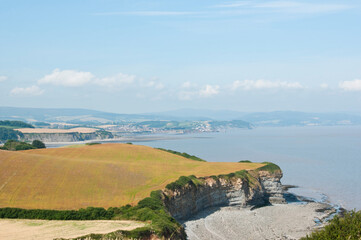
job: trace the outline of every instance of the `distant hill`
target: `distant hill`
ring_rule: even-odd
[[[241,126],[245,127],[253,125],[254,126],[312,126],[317,125],[322,126],[345,125],[357,125],[361,124],[361,115],[349,113],[315,113],[291,111],[279,111],[267,112],[249,113],[226,110],[188,109],[183,109],[161,112],[134,114],[128,114],[112,113],[86,109],[52,108],[28,108],[0,107],[0,120],[19,120],[29,122],[35,125],[53,122],[59,122],[79,124],[103,124],[112,123],[131,122],[142,123],[141,126],[147,123],[160,124],[159,121],[166,121],[173,122],[176,126],[179,122],[192,121],[212,121],[216,125]],[[244,122],[240,122],[226,123],[235,120],[241,120]]]
[[[186,120],[197,120],[199,121],[206,120],[229,121],[242,119],[242,118],[246,113],[228,110],[219,110],[199,109],[177,109],[179,110],[175,110],[160,112],[149,113],[149,115],[153,115],[167,117],[171,117]]]
[[[285,111],[277,111],[273,112],[264,112],[247,114],[242,117],[243,120],[248,121],[252,123],[257,126],[323,126],[346,125],[357,125],[361,124],[361,117],[360,115],[344,113],[309,113],[305,112]]]
[[[84,109],[54,108],[27,108],[5,107],[0,107],[0,119],[9,120],[21,120],[29,122],[37,121],[42,122],[57,122],[80,123],[92,123],[96,122],[101,123],[105,123],[117,121],[141,120],[145,120],[152,119],[150,116],[137,114],[123,114],[111,113],[93,110]]]
[[[181,117],[190,120],[198,120],[211,119],[217,121],[223,121],[242,120],[250,123],[255,126],[279,127],[280,126],[323,126],[346,125],[361,125],[361,114],[352,113],[354,114],[348,113],[316,113],[292,111],[281,111],[263,112],[247,113],[234,111],[224,110],[187,109],[178,109],[180,110],[169,111],[158,113],[152,113],[161,116],[166,116]]]

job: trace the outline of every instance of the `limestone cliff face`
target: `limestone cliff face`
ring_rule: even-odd
[[[113,137],[112,133],[106,132],[105,132],[83,133],[73,132],[75,133],[26,133],[22,134],[25,136],[20,140],[25,141],[27,141],[40,140],[46,143],[55,142],[74,142],[92,140],[97,140],[112,139]]]
[[[179,189],[173,190],[164,190],[163,192],[165,196],[164,201],[166,207],[173,217],[178,220],[183,220],[188,218],[200,211],[210,207],[219,206],[239,206],[241,207],[262,205],[270,203],[285,203],[282,187],[280,180],[282,176],[282,172],[278,171],[271,173],[267,171],[249,171],[249,175],[247,178],[235,177],[218,177],[214,178],[210,177],[204,178],[199,178],[201,183],[196,185],[192,184],[188,184]]]

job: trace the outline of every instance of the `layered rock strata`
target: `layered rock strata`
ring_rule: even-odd
[[[198,184],[187,184],[179,189],[171,190],[166,189],[163,192],[165,196],[164,201],[166,207],[172,216],[178,220],[184,220],[201,211],[210,207],[223,206],[238,206],[242,207],[251,206],[258,206],[268,204],[278,204],[285,203],[282,186],[280,180],[283,176],[281,171],[270,172],[266,171],[248,171],[246,177],[232,177],[224,176],[200,178]]]

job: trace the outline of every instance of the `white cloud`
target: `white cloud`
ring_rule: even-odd
[[[197,86],[198,85],[189,81],[187,81],[185,82],[181,85],[181,88],[189,89],[190,88],[196,88]]]
[[[285,89],[300,89],[304,87],[300,84],[301,83],[295,82],[279,81],[259,80],[246,80],[240,81],[238,80],[233,82],[232,86],[232,90],[240,89],[244,90],[263,89],[278,89],[276,88]]]
[[[125,15],[144,16],[176,16],[193,15],[198,13],[196,12],[191,12],[173,11],[135,11],[131,12],[110,12],[96,13],[95,15],[103,16],[120,15]]]
[[[346,91],[361,91],[361,79],[356,79],[352,81],[344,81],[339,83],[339,87],[342,89]]]
[[[84,72],[72,70],[64,70],[62,71],[58,69],[56,69],[50,74],[45,76],[37,82],[40,84],[51,84],[70,87],[78,87],[88,83],[93,79],[94,79],[94,75],[92,73],[88,72]]]
[[[238,1],[234,2],[213,6],[219,8],[234,8],[246,10],[255,10],[276,12],[293,13],[311,14],[312,13],[323,13],[334,12],[348,9],[352,8],[352,6],[344,4],[321,3],[317,3],[296,1],[262,1],[264,2],[258,1],[259,2],[253,1]]]
[[[10,94],[13,96],[19,95],[22,96],[36,96],[40,95],[44,93],[44,90],[40,88],[39,87],[34,85],[30,87],[24,88],[17,87],[11,90]]]
[[[191,91],[180,91],[178,94],[178,98],[181,100],[192,100],[197,94],[197,92]]]
[[[199,91],[199,95],[202,97],[209,97],[219,94],[219,88],[221,88],[217,85],[207,85]]]
[[[0,82],[7,80],[9,78],[6,76],[0,76]]]
[[[324,89],[330,88],[329,87],[329,85],[325,83],[324,83],[319,86]]]
[[[157,90],[161,90],[164,89],[165,86],[163,84],[152,80],[153,81],[150,81],[143,85],[146,87],[153,88]]]
[[[216,85],[210,85],[208,84],[201,88],[197,88],[197,86],[196,85],[189,82],[186,82],[180,87],[185,90],[181,90],[178,94],[178,98],[181,100],[191,100],[195,98],[205,98],[214,96],[219,94],[219,92],[220,86]]]
[[[136,77],[137,76],[124,74],[123,73],[119,73],[116,75],[111,77],[107,77],[94,80],[94,83],[98,85],[107,87],[112,88],[121,88],[127,85],[131,84],[135,81]]]

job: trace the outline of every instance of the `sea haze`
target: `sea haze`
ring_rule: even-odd
[[[152,141],[136,142],[140,144],[171,149],[192,154],[213,162],[249,160],[260,162],[269,161],[276,163],[281,167],[284,173],[283,184],[293,184],[301,187],[300,192],[313,192],[326,194],[331,202],[339,204],[348,209],[361,209],[361,184],[361,126],[344,126],[322,127],[312,126],[314,127],[269,127],[257,128],[250,130],[234,129],[216,133],[208,133],[187,135],[184,137]]]

